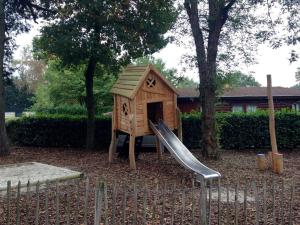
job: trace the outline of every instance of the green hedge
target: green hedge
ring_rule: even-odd
[[[8,134],[11,142],[17,145],[22,146],[56,147],[84,147],[86,139],[86,118],[83,116],[73,116],[55,115],[47,116],[39,115],[41,116],[25,117],[13,121],[9,121],[7,125]],[[111,133],[111,119],[107,117],[98,117],[96,120],[95,143],[95,147],[101,149],[109,146]]]
[[[218,113],[216,117],[217,121],[217,127],[219,140],[221,148],[226,149],[234,149],[238,150],[245,149],[252,149],[261,150],[270,148],[270,141],[268,127],[268,116],[267,112],[258,112],[254,113]],[[276,128],[277,142],[279,149],[283,150],[288,149],[300,148],[300,113],[288,112],[276,112]],[[201,114],[183,114],[183,135],[184,143],[190,148],[199,148],[201,145]]]
[[[84,116],[40,115],[41,116],[25,117],[17,120],[9,121],[7,124],[8,133],[11,141],[16,145],[25,146],[58,147],[85,147],[86,118]],[[253,149],[260,150],[270,148],[270,144],[268,128],[268,116],[266,112],[259,112],[249,114],[239,113],[221,113],[217,114],[217,127],[220,144],[223,149]],[[278,147],[282,150],[300,148],[300,114],[289,112],[278,112],[276,115],[276,130]],[[189,148],[199,148],[201,145],[201,114],[185,114],[182,116],[183,136],[184,144]],[[108,148],[111,136],[111,119],[108,117],[98,117],[96,120],[96,125],[95,144],[96,148]]]

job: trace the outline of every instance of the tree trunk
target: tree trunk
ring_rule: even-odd
[[[0,50],[0,73],[1,71],[0,80],[0,156],[7,155],[9,154],[9,147],[8,142],[5,125],[5,113],[4,94],[4,78],[3,74],[4,74],[3,70],[4,70],[3,66],[4,56],[4,51],[5,31],[5,20],[4,1],[2,0],[0,2],[0,45],[1,43]]]
[[[88,115],[87,122],[86,145],[87,150],[88,149],[93,149],[94,147],[95,127],[95,108],[94,104],[93,85],[93,78],[97,62],[95,58],[91,57],[88,63],[88,65],[85,74],[86,97],[87,117]]]
[[[200,80],[199,92],[200,90],[200,98],[202,109],[202,155],[208,158],[219,159],[218,145],[216,135],[215,117],[216,89],[216,61],[221,30],[228,17],[228,12],[236,0],[230,0],[226,6],[225,1],[211,0],[208,1],[209,6],[208,27],[209,25],[208,34],[207,51],[205,47],[203,32],[199,19],[198,8],[198,0],[185,0],[184,5],[188,15],[196,48],[197,63]]]

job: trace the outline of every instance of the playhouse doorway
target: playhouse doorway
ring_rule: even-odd
[[[156,123],[160,120],[159,119],[163,120],[163,103],[161,102],[155,102],[153,103],[148,103],[147,106],[147,110],[148,120],[150,120],[154,123]]]

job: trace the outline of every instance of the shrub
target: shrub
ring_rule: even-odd
[[[57,147],[84,147],[86,136],[86,117],[77,115],[73,116],[67,115],[40,115],[31,117],[24,117],[7,123],[8,134],[12,142],[17,145],[26,146]],[[224,149],[255,149],[257,150],[270,149],[270,141],[268,127],[268,116],[267,112],[246,113],[219,113],[216,115],[217,123],[217,130],[220,146]],[[300,146],[300,113],[290,112],[276,112],[276,128],[277,142],[279,149],[283,150],[296,148]],[[184,144],[189,148],[197,148],[201,147],[201,114],[198,113],[182,114],[183,138]],[[111,135],[111,117],[100,116],[96,118],[95,147],[100,148],[107,149],[110,143]]]
[[[7,127],[9,137],[12,143],[22,146],[58,147],[84,147],[86,139],[86,117],[82,116],[50,115],[38,115],[40,116],[28,117],[23,117],[17,120],[11,121],[8,122]],[[110,145],[111,129],[111,119],[108,117],[96,117],[95,144],[96,148],[106,148]]]

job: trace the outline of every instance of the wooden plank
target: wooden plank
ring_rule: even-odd
[[[192,224],[195,225],[195,189],[194,178],[192,181],[192,189],[191,194],[192,196],[191,195],[192,200],[191,198],[192,202]]]
[[[16,225],[20,225],[20,195],[21,183],[19,180],[17,187],[17,191],[16,206]]]
[[[124,189],[123,198],[123,202],[122,213],[123,211],[122,219],[123,217],[122,221],[123,223],[121,224],[126,225],[126,213],[127,197],[127,187],[125,184]]]
[[[89,179],[87,176],[86,180],[85,191],[84,206],[84,225],[88,225],[88,208],[89,192]]]
[[[237,225],[238,225],[238,200],[239,190],[239,186],[238,181],[235,186],[235,206],[234,204],[235,210],[235,220],[234,224]]]
[[[255,200],[255,224],[258,225],[259,225],[259,202],[258,193],[257,186],[255,181],[253,181],[253,188]]]
[[[111,93],[116,94],[130,98],[132,95],[132,91],[127,90],[123,89],[116,89],[112,88]]]
[[[122,81],[120,82],[125,81],[138,81],[142,78],[139,76],[135,76],[127,75],[123,75],[119,77],[118,81]]]
[[[200,218],[201,224],[207,224],[207,195],[206,182],[203,178],[200,183],[201,188],[200,205]]]
[[[290,189],[290,195],[289,210],[289,216],[288,221],[289,219],[289,225],[293,225],[294,221],[293,209],[294,205],[294,194],[295,190],[293,189],[295,189],[294,180],[292,180],[292,183]]]
[[[130,85],[124,84],[116,83],[113,87],[114,90],[118,89],[123,90],[134,90],[135,89],[135,85]]]
[[[184,222],[185,216],[186,201],[186,191],[184,188],[182,191],[182,205],[181,220],[181,224],[184,225],[185,225],[185,220]]]
[[[132,80],[120,79],[115,83],[115,84],[119,85],[117,84],[128,85],[135,86],[140,82],[137,80]]]
[[[285,221],[285,216],[284,211],[285,213],[285,203],[284,205],[285,200],[284,196],[285,190],[284,183],[284,179],[282,179],[281,187],[280,202],[280,216],[281,224],[284,225]]]
[[[39,190],[40,186],[40,182],[38,181],[36,185],[36,202],[35,217],[35,225],[38,225],[39,224],[39,220],[40,208],[39,209],[40,201]]]
[[[28,179],[26,190],[26,206],[25,211],[26,215],[25,220],[25,225],[28,225],[29,223],[29,215],[30,209],[31,193],[30,191],[31,187],[30,182]],[[48,225],[47,223],[44,225]]]
[[[113,184],[112,199],[112,219],[111,221],[112,225],[115,225],[116,221],[116,202],[117,194],[116,181],[114,181]]]
[[[7,204],[6,219],[6,224],[9,225],[10,225],[10,212],[11,196],[11,181],[8,181],[7,184],[7,191],[6,198]]]
[[[147,202],[148,190],[147,183],[145,186],[143,200],[143,211],[142,220],[142,224],[145,225],[147,224]]]
[[[60,208],[59,204],[60,206],[59,201],[59,186],[57,180],[56,183],[56,188],[55,203],[56,206],[55,207],[56,211],[55,216],[56,214],[55,224],[58,225],[60,224],[60,211],[59,206]]]
[[[133,190],[133,205],[134,203],[133,208],[133,213],[132,224],[135,225],[137,224],[137,220],[138,206],[138,194],[137,187],[136,183],[134,183]]]
[[[49,181],[46,181],[45,194],[45,225],[49,225]]]
[[[243,210],[243,220],[245,225],[247,224],[247,194],[248,190],[247,189],[247,185],[245,185],[244,190],[244,195]]]
[[[222,179],[218,178],[218,191],[217,189],[218,193],[218,206],[217,204],[218,210],[218,219],[217,224],[220,225],[221,225],[221,180]]]
[[[161,196],[162,202],[161,212],[160,219],[160,225],[163,225],[164,223],[165,206],[166,196],[166,185],[165,183],[162,191],[162,198]]]

